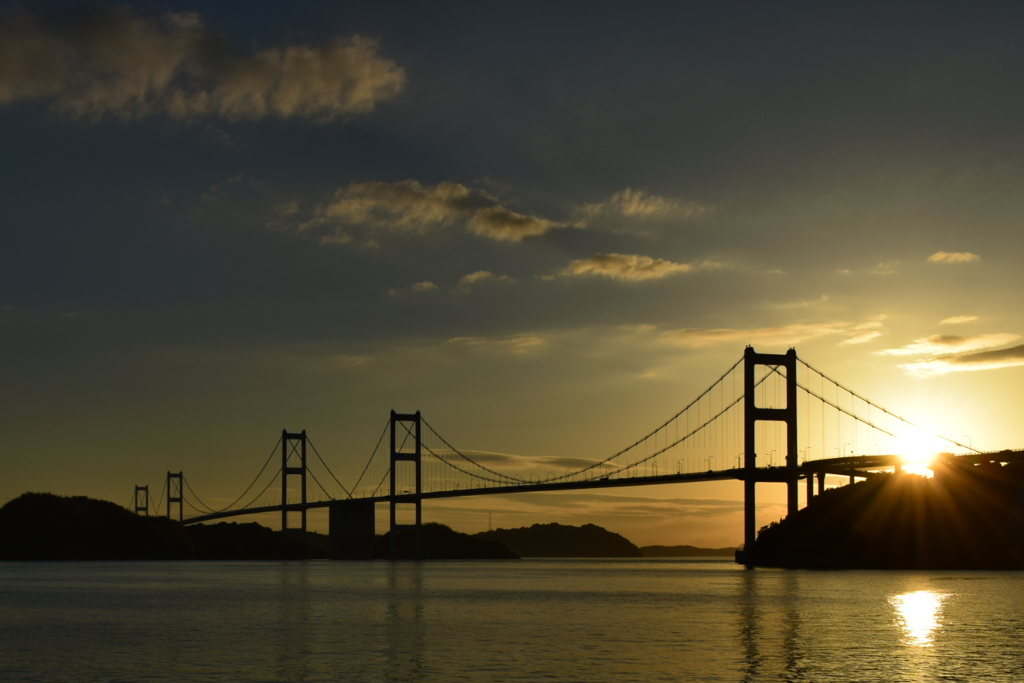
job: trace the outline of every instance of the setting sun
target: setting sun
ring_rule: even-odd
[[[898,453],[902,462],[901,470],[905,473],[915,474],[930,477],[934,476],[934,473],[930,466],[937,455],[937,451],[931,449],[919,442],[903,443],[904,449]]]

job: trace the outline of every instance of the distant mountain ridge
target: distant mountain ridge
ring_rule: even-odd
[[[640,547],[644,557],[734,557],[737,548],[706,548],[689,545],[678,545],[672,546],[654,545]]]
[[[520,557],[578,558],[588,557],[643,557],[641,550],[627,539],[620,535],[593,524],[586,524],[580,527],[551,523],[511,529],[501,528],[476,534],[475,537],[497,541]]]

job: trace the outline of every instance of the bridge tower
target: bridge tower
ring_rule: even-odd
[[[135,513],[138,514],[142,512],[145,516],[149,516],[149,492],[148,485],[144,486],[135,485],[134,504]]]
[[[282,431],[282,467],[281,474],[282,490],[282,531],[286,531],[288,527],[288,519],[289,505],[287,492],[289,475],[300,477],[301,507],[297,507],[301,516],[300,530],[305,533],[307,526],[307,512],[305,506],[307,502],[307,464],[306,453],[307,439],[305,430],[299,433],[290,433],[286,430]]]
[[[419,410],[413,414],[400,414],[392,410],[390,424],[390,555],[393,559],[401,556],[416,558],[422,557],[421,470],[421,415]],[[414,492],[404,489],[399,493],[398,463],[412,462],[414,466]],[[415,509],[415,524],[398,524],[396,509],[399,504],[413,504]],[[399,552],[398,536],[411,531],[414,539],[412,551]],[[402,445],[398,441],[398,429],[399,425],[411,435],[414,442],[410,450],[406,439],[402,439]],[[407,484],[407,477],[402,477],[402,485]],[[408,422],[413,426],[407,427]]]
[[[167,472],[166,482],[167,492],[167,518],[172,520],[172,504],[176,503],[178,505],[179,521],[183,521],[183,472],[174,473]]]
[[[791,348],[784,354],[759,354],[751,346],[747,346],[744,355],[744,500],[745,504],[744,519],[744,562],[749,568],[755,564],[752,552],[756,538],[756,497],[755,493],[757,476],[756,433],[755,429],[757,421],[773,421],[786,423],[787,431],[786,468],[794,473],[787,479],[787,508],[790,515],[798,512],[798,495],[797,406],[797,358],[795,349]],[[785,369],[786,385],[786,406],[782,408],[763,408],[756,405],[755,392],[756,386],[755,369],[759,364]]]

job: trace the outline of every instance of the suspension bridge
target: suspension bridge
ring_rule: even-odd
[[[756,537],[756,484],[764,483],[786,484],[788,515],[798,511],[800,485],[806,486],[806,504],[825,490],[826,476],[839,476],[850,482],[900,470],[909,452],[952,452],[973,464],[1024,460],[1024,451],[983,452],[957,440],[938,435],[874,403],[806,363],[791,348],[786,354],[763,354],[748,346],[742,357],[706,390],[660,425],[626,447],[599,459],[578,458],[577,468],[552,471],[554,459],[521,459],[525,465],[514,472],[497,468],[495,453],[456,448],[418,412],[410,414],[392,412],[359,478],[349,487],[338,479],[305,432],[283,432],[253,480],[232,503],[221,507],[208,506],[197,494],[182,472],[168,472],[156,509],[166,504],[166,515],[188,524],[259,513],[280,512],[282,529],[306,530],[307,510],[329,507],[331,557],[368,558],[375,533],[375,505],[384,502],[390,507],[390,549],[392,558],[422,557],[422,504],[433,499],[546,491],[565,491],[720,480],[744,481],[744,548],[751,548]],[[135,512],[148,515],[151,508],[149,486],[136,486],[133,502]],[[757,559],[740,552],[736,559],[752,567]]]

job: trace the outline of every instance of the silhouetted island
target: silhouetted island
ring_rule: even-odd
[[[688,545],[662,546],[662,545],[640,546],[640,550],[645,557],[735,557],[736,548],[705,548]]]
[[[195,556],[195,546],[187,529],[179,523],[165,518],[139,516],[113,503],[80,496],[64,497],[42,493],[26,493],[5,504],[0,510],[0,560],[144,560],[187,559]]]
[[[794,515],[761,529],[754,547],[755,564],[762,566],[829,569],[844,568],[900,569],[1024,569],[1024,468],[1017,465],[986,464],[975,466],[949,457],[932,464],[936,475],[932,479],[910,474],[883,474],[855,484],[829,490]]]
[[[550,523],[510,529],[501,528],[475,534],[475,537],[499,542],[521,557],[579,558],[586,557],[600,558],[605,557],[643,557],[640,549],[624,537],[594,524],[586,524],[580,527]]]
[[[518,555],[499,541],[458,532],[443,524],[431,522],[425,522],[422,527],[422,546],[425,559],[519,559]],[[374,558],[387,558],[390,550],[390,532],[376,536],[374,547]]]

